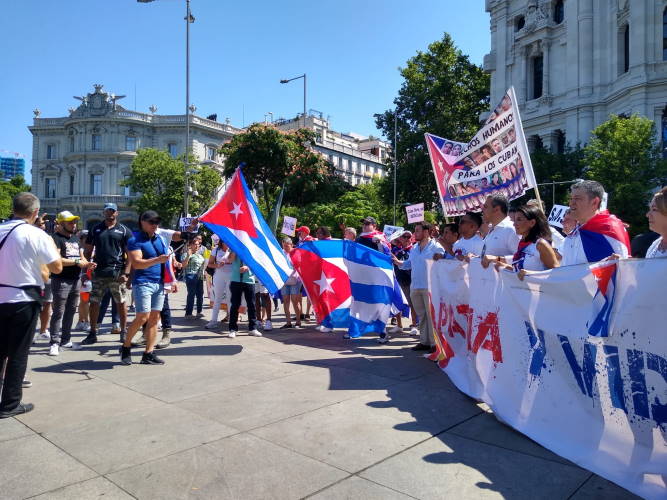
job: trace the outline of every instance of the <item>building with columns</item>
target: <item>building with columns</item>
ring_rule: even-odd
[[[554,151],[562,151],[566,145],[585,144],[589,139],[591,130],[608,119],[610,114],[624,115],[639,114],[652,119],[663,140],[667,137],[667,0],[485,0],[485,6],[491,17],[491,52],[484,57],[484,69],[491,74],[491,104],[495,106],[509,87],[514,86],[519,104],[525,133],[531,147],[540,144]]]
[[[138,149],[147,147],[166,150],[174,157],[184,154],[186,115],[158,115],[153,105],[149,114],[126,110],[116,102],[124,96],[117,96],[104,90],[102,85],[94,85],[94,91],[82,97],[76,97],[81,103],[76,109],[71,108],[67,117],[41,118],[39,111],[35,109],[35,119],[29,129],[33,135],[32,190],[41,200],[42,211],[52,215],[63,210],[69,210],[81,217],[83,227],[90,227],[101,220],[103,204],[112,202],[118,204],[121,222],[132,227],[136,226],[137,213],[127,205],[133,194],[120,184],[130,172],[130,166]],[[200,161],[222,169],[222,161],[217,152],[220,146],[241,130],[230,125],[194,115],[196,108],[192,107],[190,118],[190,150]]]

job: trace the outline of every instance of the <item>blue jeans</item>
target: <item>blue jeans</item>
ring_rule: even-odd
[[[132,290],[135,302],[136,313],[146,313],[152,311],[162,311],[164,303],[164,288],[162,283],[133,283]]]
[[[197,314],[201,313],[203,308],[203,301],[204,281],[196,274],[186,274],[185,279],[187,289],[187,293],[185,315],[192,315],[196,297],[197,305]]]
[[[107,290],[100,303],[99,314],[97,320],[97,324],[102,324],[104,318],[108,308],[110,302],[111,304],[111,315],[113,324],[120,324],[116,301],[112,301],[112,296],[110,290]]]

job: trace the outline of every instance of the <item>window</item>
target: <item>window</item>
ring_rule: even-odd
[[[211,146],[207,146],[206,149],[206,156],[207,160],[214,161],[215,161],[216,157],[216,148]]]
[[[45,197],[51,199],[56,198],[56,179],[54,178],[46,178],[45,181]]]
[[[630,31],[629,24],[626,24],[624,28],[623,35],[623,73],[628,72],[629,68],[629,55]]]
[[[169,143],[167,147],[169,154],[172,158],[176,158],[177,154],[177,148],[176,143]]]
[[[522,16],[520,16],[515,19],[515,31],[520,31],[525,25],[525,18]]]
[[[536,99],[542,97],[543,77],[543,56],[539,54],[539,56],[532,58],[532,99]]]
[[[328,160],[331,165],[333,165],[334,159],[333,155],[331,154],[328,155]]]
[[[566,140],[565,133],[561,130],[557,130],[556,133],[556,151],[558,154],[562,154],[565,152],[566,144]]]
[[[90,195],[102,195],[102,174],[90,174]]]
[[[667,7],[663,12],[663,60],[667,60]]]
[[[101,136],[98,134],[92,134],[92,139],[91,144],[93,152],[94,151],[98,151],[102,149],[101,144]]]
[[[70,152],[74,152],[75,148],[75,141],[74,136],[70,136],[69,139],[69,150]]]
[[[75,180],[75,176],[74,175],[70,175],[69,178],[69,196],[74,195]]]
[[[131,196],[131,194],[130,187],[126,185],[124,186],[123,187],[123,195],[126,196]],[[127,181],[129,180],[129,176],[127,174],[125,177],[124,175],[124,180]]]
[[[553,19],[556,24],[559,24],[563,22],[564,18],[564,4],[563,0],[558,0],[554,5],[553,15]]]
[[[47,146],[46,153],[47,159],[55,159],[56,157],[56,148],[54,144],[48,144]]]
[[[136,151],[136,147],[137,141],[135,136],[126,136],[125,141],[125,150],[128,151]]]

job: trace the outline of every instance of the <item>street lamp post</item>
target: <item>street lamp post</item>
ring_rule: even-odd
[[[303,128],[306,128],[306,90],[307,86],[306,79],[306,74],[305,74],[289,79],[281,79],[280,82],[281,84],[285,84],[297,79],[303,78]]]
[[[185,174],[184,197],[184,216],[187,217],[189,213],[189,191],[190,191],[188,170],[189,164],[188,160],[189,156],[190,128],[190,100],[189,91],[190,73],[189,69],[190,63],[190,26],[195,20],[191,13],[190,6],[190,0],[186,0],[186,14],[185,18],[186,26],[186,100],[186,133],[184,153],[184,168]],[[150,3],[156,0],[137,0],[138,3]]]

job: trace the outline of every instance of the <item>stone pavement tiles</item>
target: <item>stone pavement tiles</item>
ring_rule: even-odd
[[[632,498],[629,492],[555,455],[496,420],[486,407],[461,394],[437,367],[409,349],[416,341],[400,335],[384,346],[369,338],[353,341],[342,339],[342,332],[321,335],[310,322],[304,330],[275,330],[258,339],[242,333],[234,340],[203,329],[206,320],[183,319],[184,292],[170,298],[175,324],[173,345],[160,352],[166,366],[119,365],[117,336],[101,335],[99,343],[77,351],[65,351],[55,358],[47,356],[47,342],[34,343],[27,376],[35,385],[24,391],[24,400],[35,403],[37,409],[23,416],[0,421],[0,499],[186,499],[292,499],[517,498]],[[285,323],[282,314],[273,313],[276,327]],[[134,360],[139,362],[141,349],[133,349]]]

